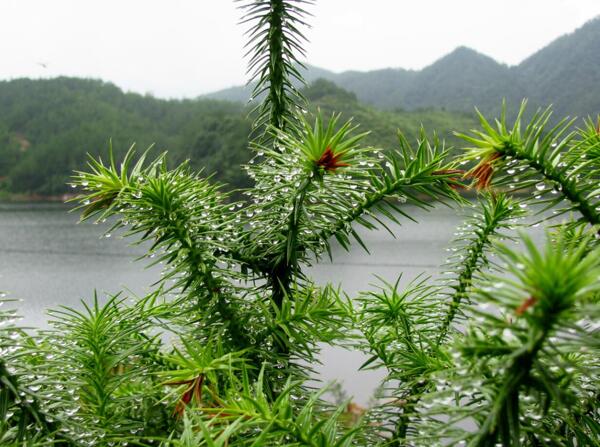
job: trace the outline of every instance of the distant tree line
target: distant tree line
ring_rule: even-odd
[[[7,193],[35,194],[45,196],[61,194],[69,191],[68,179],[74,170],[82,170],[87,152],[94,156],[106,154],[110,139],[117,158],[123,155],[133,143],[140,151],[152,146],[150,156],[168,150],[170,163],[177,164],[188,158],[193,169],[201,169],[234,187],[248,186],[250,179],[237,167],[249,160],[248,139],[251,129],[250,108],[240,103],[204,99],[186,100],[164,100],[132,93],[125,93],[113,84],[95,80],[62,77],[49,80],[34,80],[24,79],[0,82],[0,191]],[[314,112],[319,107],[325,116],[337,110],[346,118],[354,117],[356,123],[372,130],[367,143],[385,148],[396,147],[398,129],[411,136],[418,133],[420,125],[445,131],[445,136],[453,139],[447,130],[471,128],[474,121],[470,115],[431,110],[412,112],[383,112],[358,103],[354,94],[346,91],[325,80],[317,80],[304,90]]]

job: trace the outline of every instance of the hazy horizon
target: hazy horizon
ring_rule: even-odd
[[[0,79],[31,78],[50,78],[61,76],[92,78],[114,83],[125,91],[148,93],[160,98],[190,98],[245,83],[244,26],[239,26],[240,12],[233,1],[213,0],[176,0],[169,2],[132,0],[125,3],[114,0],[84,2],[73,0],[8,0],[0,3],[0,14],[9,20],[0,31],[0,40],[9,43],[0,72]],[[388,68],[422,69],[460,46],[469,47],[504,64],[516,65],[557,38],[573,31],[600,14],[600,2],[593,0],[531,0],[527,2],[507,0],[500,7],[484,8],[476,0],[460,0],[453,2],[422,1],[417,4],[404,4],[391,0],[380,0],[375,7],[360,0],[329,0],[307,7],[314,16],[308,19],[312,27],[305,31],[310,42],[306,47],[308,64],[335,72],[351,70],[366,71]]]

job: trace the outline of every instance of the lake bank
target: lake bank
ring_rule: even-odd
[[[78,194],[72,193],[67,193],[56,195],[44,195],[25,193],[9,193],[4,191],[0,191],[0,204],[4,203],[8,204],[13,203],[64,203],[74,198]]]

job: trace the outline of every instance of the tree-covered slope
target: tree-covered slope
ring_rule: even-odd
[[[518,103],[526,94],[513,74],[506,65],[500,64],[491,58],[465,47],[460,47],[420,72],[403,98],[402,107],[410,110],[426,107],[441,107],[453,110],[472,110],[474,105],[483,110],[491,110],[498,108],[504,98],[512,104]]]
[[[573,33],[561,37],[527,59],[514,69],[528,92],[528,96],[537,103],[553,102],[555,112],[558,116],[569,115],[576,115],[580,116],[595,115],[600,112],[600,18],[596,18]]]
[[[238,187],[248,185],[248,179],[238,166],[249,159],[250,153],[247,148],[250,120],[247,116],[248,110],[242,104],[204,99],[179,101],[158,99],[122,91],[114,85],[94,80],[58,78],[50,80],[33,80],[23,79],[0,83],[0,190],[16,193],[55,195],[69,191],[67,183],[72,172],[84,166],[85,154],[107,155],[109,138],[119,159],[133,142],[141,151],[154,143],[153,154],[168,150],[170,163],[176,163],[188,159],[195,169],[203,168],[220,180]],[[362,129],[372,131],[368,138],[369,144],[386,148],[396,147],[397,128],[410,137],[416,135],[422,122],[430,130],[435,129],[448,138],[451,130],[472,128],[473,121],[471,115],[435,111],[391,112],[376,110],[357,101],[356,96],[321,79],[305,90],[313,111],[317,107],[328,113],[339,112],[346,118],[353,117]]]
[[[97,155],[107,153],[110,138],[117,154],[122,154],[134,141],[141,150],[154,144],[154,154],[167,149],[171,152],[170,160],[178,162],[189,157],[193,166],[213,169],[218,165],[223,177],[238,183],[243,179],[236,168],[231,170],[226,162],[238,163],[245,160],[245,138],[250,129],[241,105],[209,100],[166,101],[136,94],[124,93],[114,85],[92,80],[59,78],[50,80],[32,80],[24,79],[0,83],[0,164],[4,187],[10,191],[43,194],[55,194],[65,191],[65,183],[73,170],[82,168],[86,153]]]
[[[393,148],[397,146],[397,134],[398,130],[411,139],[418,135],[422,125],[431,136],[434,131],[450,145],[456,145],[460,142],[453,136],[452,132],[458,129],[470,129],[477,125],[473,113],[449,112],[437,109],[422,109],[414,111],[386,111],[377,109],[359,102],[354,94],[338,87],[330,81],[320,79],[312,83],[305,91],[306,97],[314,107],[319,107],[325,115],[333,113],[341,113],[343,119],[353,118],[355,123],[360,124],[361,130],[372,132],[366,137],[366,143],[376,146],[387,148]]]

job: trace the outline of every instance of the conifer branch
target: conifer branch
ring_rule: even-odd
[[[246,374],[223,400],[218,408],[203,408],[202,413],[190,414],[192,420],[190,425],[203,428],[194,430],[196,443],[208,439],[231,438],[247,445],[259,446],[264,445],[318,447],[352,447],[356,429],[344,427],[344,405],[334,408],[326,414],[323,413],[321,396],[326,390],[324,389],[304,397],[296,395],[298,384],[288,380],[281,392],[275,400],[271,400],[265,390],[267,382],[263,367],[255,384],[251,385]]]
[[[114,216],[119,218],[107,234],[121,228],[126,228],[125,236],[140,238],[136,243],[151,242],[147,257],[154,258],[152,265],[162,262],[171,267],[159,280],[164,283],[169,280],[175,280],[171,289],[180,288],[196,301],[195,306],[206,311],[206,306],[214,306],[231,332],[230,340],[242,342],[246,337],[230,301],[232,297],[229,279],[236,274],[230,269],[219,267],[219,263],[231,261],[230,247],[235,246],[235,214],[227,211],[233,205],[225,203],[226,195],[220,192],[218,186],[190,172],[185,164],[172,171],[167,170],[162,156],[145,166],[145,154],[132,167],[134,152],[131,148],[120,167],[116,167],[111,150],[109,165],[90,157],[89,164],[90,172],[79,172],[73,183],[80,186],[84,192],[76,198],[81,204],[78,209],[82,209],[82,221],[94,217],[101,221]]]
[[[493,445],[520,446],[527,438],[533,446],[540,442],[568,443],[573,435],[555,430],[557,421],[566,421],[570,430],[577,430],[579,439],[590,439],[594,436],[589,426],[577,427],[573,422],[580,414],[572,414],[567,408],[582,395],[582,383],[587,383],[589,373],[584,365],[597,354],[595,345],[588,342],[594,337],[594,328],[584,322],[598,317],[597,295],[600,290],[600,252],[597,248],[589,251],[586,243],[573,243],[560,233],[540,251],[529,238],[524,237],[525,253],[519,253],[501,244],[498,249],[513,280],[486,273],[484,285],[475,291],[480,307],[463,340],[458,340],[455,370],[435,376],[436,389],[424,397],[421,411],[423,416],[418,423],[421,435],[414,441],[430,443],[440,439],[461,440],[473,447]],[[475,431],[457,427],[457,422],[466,418],[477,421],[478,427]],[[571,354],[583,346],[582,359],[579,363]],[[442,424],[436,419],[440,415],[448,415],[449,419]],[[549,431],[540,429],[547,424]],[[453,404],[461,401],[460,408]]]
[[[468,292],[472,284],[473,277],[487,262],[485,253],[490,247],[493,241],[492,236],[497,235],[501,229],[509,227],[513,221],[524,215],[525,211],[519,208],[518,204],[502,193],[491,193],[482,196],[479,203],[480,212],[466,222],[465,227],[466,234],[464,238],[460,238],[455,241],[453,248],[457,253],[446,266],[446,270],[458,273],[448,286],[452,291],[448,305],[448,309],[439,328],[439,335],[436,342],[438,346],[443,343],[465,299],[468,299]]]
[[[299,109],[304,107],[304,99],[295,85],[296,82],[304,82],[299,70],[305,67],[297,57],[306,55],[302,46],[306,39],[300,28],[308,26],[304,19],[308,14],[303,6],[312,4],[310,0],[244,0],[240,8],[245,12],[241,23],[250,23],[251,26],[247,33],[248,37],[246,57],[249,56],[248,69],[251,77],[250,81],[256,81],[251,98],[266,94],[265,98],[255,109],[257,115],[254,125],[255,129],[268,126],[283,131],[287,121],[293,121]]]
[[[356,165],[363,160],[366,150],[358,145],[365,134],[351,135],[356,128],[347,122],[338,127],[338,116],[332,116],[326,124],[318,113],[313,124],[302,118],[299,125],[292,125],[286,133],[271,128],[274,140],[278,142],[274,149],[256,142],[254,148],[258,157],[265,157],[264,161],[248,166],[248,172],[256,183],[256,188],[251,195],[253,201],[244,211],[246,215],[253,217],[250,230],[244,240],[246,244],[241,257],[248,259],[264,259],[259,267],[269,279],[269,283],[274,292],[274,300],[279,303],[288,292],[293,279],[301,273],[299,263],[306,261],[306,243],[312,233],[309,229],[314,226],[319,227],[323,222],[316,219],[316,215],[330,210],[324,208],[322,202],[325,196],[328,200],[340,189],[349,189],[358,182],[350,176],[361,172]],[[251,265],[258,264],[250,260]]]
[[[474,177],[479,189],[488,187],[496,170],[502,167],[506,173],[494,182],[499,186],[509,184],[514,191],[535,187],[534,193],[538,199],[547,194],[556,194],[572,203],[570,208],[563,210],[561,214],[571,210],[578,211],[584,220],[593,225],[600,225],[600,196],[597,184],[600,173],[600,168],[594,155],[600,146],[597,130],[591,124],[577,132],[570,130],[575,120],[564,119],[550,129],[548,125],[552,113],[550,108],[536,112],[522,132],[521,122],[526,106],[525,100],[511,129],[507,125],[504,110],[495,128],[479,113],[482,130],[472,131],[472,135],[459,133],[455,134],[474,146],[467,149],[464,160],[479,159],[479,163],[466,175]],[[551,197],[547,208],[554,206],[560,201]],[[537,180],[527,175],[526,169],[538,174]]]
[[[455,169],[454,163],[445,161],[449,151],[443,148],[437,140],[432,143],[428,140],[423,130],[417,146],[414,150],[403,135],[399,134],[399,150],[384,155],[373,171],[364,174],[369,185],[357,202],[338,220],[329,228],[320,232],[317,237],[326,243],[334,235],[344,248],[349,246],[348,234],[351,234],[364,246],[350,225],[355,221],[372,230],[376,226],[361,217],[367,215],[390,231],[378,213],[388,218],[394,223],[399,224],[398,215],[414,220],[398,205],[398,201],[411,203],[425,209],[431,208],[434,200],[442,202],[446,199],[456,202],[463,202],[455,190],[463,187],[457,178],[462,174],[460,170]],[[373,160],[367,163],[373,165]]]
[[[376,293],[371,293],[360,300],[365,304],[361,315],[367,320],[365,336],[369,342],[370,348],[389,371],[388,380],[401,382],[401,393],[398,399],[403,405],[392,410],[396,418],[395,427],[391,437],[393,445],[403,445],[409,432],[411,421],[415,417],[420,398],[433,386],[429,374],[448,366],[443,351],[444,343],[457,315],[462,314],[460,306],[465,304],[473,277],[486,263],[485,253],[492,243],[492,237],[499,235],[501,230],[511,225],[513,220],[523,215],[524,211],[502,193],[482,195],[479,205],[480,211],[465,223],[465,234],[452,243],[456,253],[447,263],[445,270],[453,272],[455,278],[442,286],[425,288],[425,286],[415,287],[412,283],[402,292],[396,291],[396,287],[391,287]],[[410,304],[392,304],[396,295],[410,297]],[[405,351],[407,359],[399,360],[393,352],[400,349]],[[394,321],[400,316],[403,324],[393,329],[398,324]],[[402,348],[388,349],[392,344],[400,344]],[[389,333],[376,328],[389,326]],[[429,304],[425,304],[422,295],[428,297]],[[387,302],[387,307],[380,306],[379,301]],[[409,352],[414,354],[414,360],[410,360]],[[423,287],[427,292],[419,291]]]

